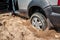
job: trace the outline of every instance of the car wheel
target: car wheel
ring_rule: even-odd
[[[33,27],[39,30],[45,30],[47,27],[47,22],[45,17],[42,13],[36,12],[34,13],[32,14],[34,15],[32,15],[30,20],[32,25],[33,25]]]

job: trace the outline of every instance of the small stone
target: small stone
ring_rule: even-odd
[[[57,38],[59,38],[59,36],[57,35],[54,36]]]

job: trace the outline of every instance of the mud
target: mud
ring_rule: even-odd
[[[0,40],[60,40],[60,33],[53,29],[52,30],[40,31],[34,28],[33,27],[31,24],[29,18],[28,20],[26,19],[20,18],[22,17],[14,16],[10,16],[12,15],[5,13],[7,14],[0,14]]]

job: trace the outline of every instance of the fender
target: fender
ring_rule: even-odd
[[[42,8],[44,8],[50,5],[47,0],[32,0],[29,5],[28,8],[28,9],[32,7],[33,6],[38,6]]]
[[[45,13],[47,17],[51,14],[52,10],[50,5],[47,0],[35,0],[31,1],[31,2],[28,7],[28,11],[31,7],[36,6],[41,7]]]

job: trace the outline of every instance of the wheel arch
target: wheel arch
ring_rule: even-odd
[[[32,6],[31,8],[30,6],[28,13],[29,13],[28,16],[31,17],[31,16],[34,12],[38,12],[42,13],[47,19],[47,17],[44,10],[40,7],[38,6]]]

